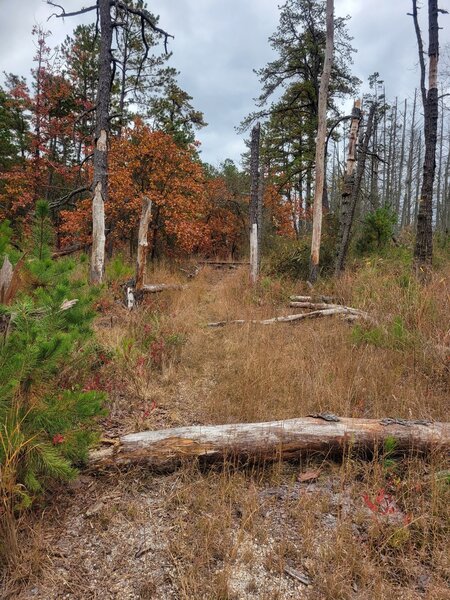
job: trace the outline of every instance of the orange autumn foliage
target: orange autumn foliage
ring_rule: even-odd
[[[178,146],[170,135],[160,131],[153,131],[138,119],[132,128],[123,129],[121,137],[112,139],[109,155],[109,193],[105,208],[107,228],[114,240],[132,239],[137,230],[140,217],[142,196],[147,196],[153,203],[153,220],[150,229],[163,229],[166,236],[174,240],[176,247],[186,252],[191,252],[202,244],[208,232],[204,219],[207,206],[204,190],[204,178],[201,164],[197,161],[193,150]],[[61,215],[63,220],[61,231],[65,234],[64,243],[76,241],[89,244],[90,228],[90,204],[88,200],[79,201],[76,211],[62,211]]]

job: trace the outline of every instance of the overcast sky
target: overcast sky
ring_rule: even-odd
[[[238,162],[244,147],[243,139],[235,132],[235,128],[246,115],[254,109],[253,99],[259,94],[260,86],[253,69],[263,67],[273,56],[267,40],[277,27],[279,13],[277,0],[148,0],[149,11],[160,15],[160,26],[176,37],[169,42],[173,55],[170,63],[180,71],[180,84],[193,98],[194,107],[204,112],[208,127],[199,132],[203,159],[215,165],[229,157]],[[416,42],[411,18],[405,14],[411,10],[411,0],[335,0],[335,11],[338,16],[351,15],[349,30],[354,39],[353,44],[358,51],[355,56],[353,73],[365,82],[373,71],[379,71],[386,84],[387,98],[410,97],[418,79]],[[31,30],[34,24],[40,24],[52,30],[51,45],[59,44],[79,22],[90,22],[93,12],[80,17],[46,21],[52,10],[43,0],[0,0],[0,70],[28,76],[34,52]],[[440,15],[440,41],[442,46],[450,43],[450,16]],[[58,0],[68,11],[90,5],[89,0]],[[450,10],[450,0],[441,0],[441,7]],[[422,24],[422,31],[427,34],[426,23]]]

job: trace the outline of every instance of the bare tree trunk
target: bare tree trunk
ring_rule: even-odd
[[[441,205],[442,176],[443,166],[443,158],[444,136],[444,100],[445,99],[441,98],[441,113],[439,129],[439,141],[438,164],[437,180],[436,197],[436,229],[439,229],[440,225]]]
[[[438,86],[437,82],[439,47],[438,4],[437,0],[428,0],[429,45],[428,50],[429,61],[428,72],[428,92],[425,87],[425,63],[423,55],[423,47],[420,30],[418,23],[417,6],[417,0],[412,0],[413,6],[413,16],[419,51],[419,60],[421,71],[421,88],[424,112],[424,129],[425,155],[423,167],[423,176],[418,209],[416,240],[414,256],[417,267],[431,266],[433,250],[432,246],[433,188],[435,175],[438,116]]]
[[[385,205],[390,206],[395,210],[396,208],[394,195],[396,170],[396,153],[397,131],[398,98],[396,96],[394,108],[391,112],[391,124],[389,134],[389,148],[387,164],[387,175],[386,188]]]
[[[444,179],[444,184],[442,201],[441,206],[441,219],[440,217],[441,229],[445,235],[448,235],[450,227],[450,134],[449,136],[449,150],[446,163]]]
[[[332,65],[334,45],[334,0],[327,0],[326,7],[326,44],[324,65],[320,84],[318,104],[318,128],[316,144],[315,169],[315,191],[313,213],[313,227],[311,249],[311,253],[310,282],[316,282],[318,275],[319,267],[322,221],[322,205],[325,175],[325,152],[327,125],[327,113],[328,91]]]
[[[398,221],[399,225],[403,226],[403,209],[400,215],[401,198],[401,194],[403,179],[403,172],[405,152],[406,127],[407,105],[407,99],[405,99],[404,106],[404,110],[402,130],[402,136],[400,156],[399,163],[399,169],[395,195],[395,206],[396,212],[398,216]]]
[[[142,199],[142,210],[140,220],[138,236],[138,243],[136,267],[136,275],[135,288],[137,291],[142,289],[144,285],[148,248],[148,229],[152,214],[152,202],[146,195]]]
[[[258,278],[259,264],[259,225],[258,221],[260,192],[259,188],[260,184],[259,156],[260,136],[260,124],[258,123],[252,128],[251,141],[251,188],[249,214],[250,230],[250,279],[252,284],[255,284]]]
[[[422,133],[423,132],[419,131],[416,146],[417,144],[417,160],[415,178],[415,185],[414,206],[413,219],[411,217],[409,223],[417,223],[418,207],[420,194],[422,169],[423,166],[422,161]]]
[[[409,140],[409,148],[405,186],[405,193],[402,214],[402,226],[408,226],[410,223],[412,192],[413,173],[414,153],[415,131],[415,119],[417,99],[417,90],[415,88],[413,105],[411,126]]]
[[[336,457],[347,451],[369,456],[376,451],[382,452],[387,439],[395,440],[395,452],[429,452],[435,450],[447,451],[450,446],[450,425],[446,423],[433,423],[425,421],[407,421],[400,419],[382,419],[378,420],[341,418],[328,414],[317,414],[310,417],[262,423],[251,423],[209,426],[196,426],[128,434],[120,438],[114,446],[90,452],[89,469],[101,469],[132,464],[139,464],[153,470],[163,472],[173,471],[187,461],[199,461],[204,464],[229,460],[244,463],[262,463],[280,460],[295,460],[306,454],[316,454]]]
[[[100,284],[103,280],[105,257],[105,211],[104,206],[108,196],[108,147],[109,125],[110,91],[112,74],[111,67],[111,57],[112,29],[109,0],[98,0],[101,33],[99,61],[99,75],[96,114],[94,161],[93,193],[92,206],[92,246],[90,272],[90,281],[94,284]]]
[[[349,195],[344,198],[344,192],[342,196],[342,212],[338,252],[335,269],[335,275],[339,274],[344,268],[347,255],[350,243],[350,238],[358,197],[360,196],[361,186],[364,174],[367,154],[372,134],[375,114],[377,107],[375,102],[370,107],[367,124],[362,143],[359,152],[356,175],[355,180],[351,188]]]

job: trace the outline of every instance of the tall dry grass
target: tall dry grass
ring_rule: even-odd
[[[184,290],[149,295],[137,310],[129,313],[110,297],[115,282],[99,304],[97,339],[106,356],[100,383],[109,390],[111,415],[104,421],[105,435],[184,424],[271,420],[305,415],[311,412],[328,411],[344,416],[448,419],[449,267],[438,270],[425,287],[418,284],[406,268],[386,259],[371,259],[336,280],[319,284],[315,292],[338,296],[346,304],[369,311],[380,325],[349,324],[336,318],[266,326],[244,324],[215,329],[207,328],[208,321],[264,318],[296,311],[287,307],[291,293],[309,293],[305,285],[264,276],[256,288],[249,287],[246,270],[221,272],[206,268],[190,281],[172,265],[157,266],[147,277],[148,283],[168,282],[189,284]],[[348,455],[340,464],[310,460],[296,465],[278,464],[241,473],[227,468],[202,473],[191,465],[166,480],[151,476],[146,484],[141,472],[128,474],[141,490],[126,502],[137,509],[139,528],[154,529],[154,523],[141,512],[146,485],[158,502],[154,509],[166,519],[158,522],[158,553],[164,553],[163,566],[151,564],[136,579],[136,598],[225,599],[389,599],[448,599],[449,566],[447,547],[450,498],[446,457],[434,455],[423,461],[412,455],[401,461],[380,456],[366,463]],[[395,520],[369,508],[382,490],[395,500]],[[311,586],[304,586],[285,573],[286,566],[297,569],[311,578]],[[114,514],[105,524],[105,548],[116,534]],[[312,470],[318,474],[310,483],[299,484],[298,473]],[[90,587],[77,579],[80,597],[89,597]],[[129,525],[119,533],[133,532],[133,518],[129,516]],[[129,566],[125,563],[122,577],[128,577]]]

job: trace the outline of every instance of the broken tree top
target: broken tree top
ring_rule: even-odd
[[[141,464],[156,470],[173,470],[186,460],[201,459],[210,462],[229,458],[257,462],[271,461],[279,459],[294,459],[303,453],[340,454],[346,449],[363,452],[382,448],[386,439],[395,440],[395,452],[411,451],[428,452],[435,448],[448,451],[450,447],[450,423],[434,423],[422,420],[410,421],[389,418],[376,420],[343,418],[324,413],[302,418],[261,423],[246,423],[209,426],[196,426],[134,433],[121,437],[110,446],[92,452],[89,463],[91,468],[101,468],[114,465]]]

